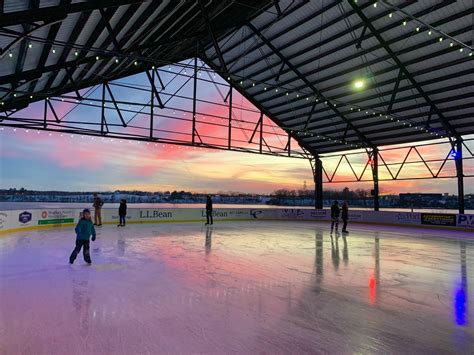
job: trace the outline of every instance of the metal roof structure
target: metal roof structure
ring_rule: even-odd
[[[218,73],[259,109],[299,142],[302,148],[314,155],[357,148],[367,148],[446,137],[454,140],[474,132],[474,60],[472,48],[474,29],[473,0],[444,1],[354,0],[312,1],[284,0],[223,1],[211,0],[183,1],[160,0],[147,1],[131,0],[4,0],[0,21],[0,96],[2,103],[0,110],[10,112],[24,108],[30,103],[51,96],[72,92],[101,83],[139,73],[151,68],[197,56]]]

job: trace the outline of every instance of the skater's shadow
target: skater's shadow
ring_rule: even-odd
[[[212,245],[212,235],[213,231],[212,227],[208,227],[206,228],[205,245],[205,250],[206,258],[211,253]]]
[[[89,283],[89,276],[87,272],[82,272],[82,270],[80,275],[74,275],[71,280],[72,282],[72,302],[78,326],[80,335],[85,336],[88,334],[90,326],[91,312],[91,306],[92,300],[91,295],[91,291]]]
[[[340,258],[339,247],[338,241],[340,237],[340,235],[337,231],[335,236],[334,238],[332,234],[330,235],[331,239],[331,255],[333,266],[336,271],[338,271],[340,262]]]

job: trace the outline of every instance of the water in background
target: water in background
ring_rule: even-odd
[[[16,210],[31,209],[78,208],[92,208],[92,203],[87,203],[35,202],[0,202],[0,210]],[[128,203],[128,208],[195,208],[204,208],[205,204],[182,204],[160,203]],[[265,205],[230,204],[214,204],[214,208],[249,208],[270,209],[274,208],[287,209],[297,208],[298,209],[311,209],[314,207],[306,206],[287,206]],[[457,213],[457,210],[453,209],[440,209],[414,208],[413,212],[446,213]],[[411,208],[384,208],[383,211],[399,211],[404,212],[411,211]],[[120,203],[107,203],[103,206],[106,208],[118,208]],[[361,208],[355,207],[351,210],[373,210],[370,208]],[[474,214],[474,210],[466,210],[466,213],[470,214]]]

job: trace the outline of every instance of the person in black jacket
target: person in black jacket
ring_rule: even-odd
[[[342,218],[343,224],[342,233],[348,234],[349,232],[345,229],[347,228],[348,216],[348,201],[345,201],[342,207]]]
[[[124,227],[126,223],[127,206],[126,201],[125,199],[122,199],[120,203],[119,210],[119,225],[118,223],[117,227]]]
[[[212,200],[210,195],[207,196],[206,207],[206,215],[207,221],[205,225],[213,225],[213,215],[212,217],[213,207]]]
[[[338,231],[338,227],[340,212],[340,208],[338,202],[339,201],[334,201],[333,205],[331,207],[331,234],[333,231],[335,225],[336,229],[336,233]]]

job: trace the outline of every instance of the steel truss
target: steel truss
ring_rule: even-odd
[[[474,138],[457,139],[453,146],[448,142],[441,142],[407,145],[397,147],[383,148],[339,154],[333,154],[321,155],[311,161],[315,178],[316,190],[318,190],[318,184],[333,183],[374,182],[374,209],[378,211],[378,186],[380,182],[385,181],[423,180],[430,179],[457,179],[459,206],[460,213],[464,213],[464,178],[474,177],[473,173],[464,173],[463,166],[470,161],[474,162],[474,149],[467,143],[474,142]],[[440,151],[444,149],[441,145],[448,146],[448,149],[439,155],[443,154],[441,158],[426,157],[426,153],[423,153],[422,148],[438,146]],[[416,170],[416,175],[401,176],[402,172],[406,174],[409,166],[423,166],[426,176],[420,176],[420,169]],[[345,178],[339,179],[339,174],[343,163],[347,164],[352,175],[352,179]],[[330,171],[324,167],[324,161],[334,157],[338,157],[334,170]],[[447,165],[450,161],[454,163],[455,173],[448,171]],[[320,161],[321,172],[318,176],[316,172],[316,159]],[[402,160],[394,160],[389,158],[390,154],[401,155]],[[362,158],[364,163],[359,164]],[[379,176],[383,172],[384,177]],[[359,165],[358,169],[355,164]]]
[[[149,82],[147,86],[127,84],[119,81],[105,81],[89,90],[100,90],[101,98],[87,97],[76,91],[74,95],[65,95],[43,98],[43,117],[21,117],[22,109],[4,112],[0,117],[0,126],[4,127],[63,133],[74,135],[109,138],[186,146],[192,146],[209,149],[225,150],[304,159],[309,159],[310,155],[306,151],[290,147],[291,136],[277,126],[265,122],[264,113],[256,109],[251,109],[237,105],[232,99],[233,87],[223,81],[215,81],[215,74],[202,63],[198,66],[198,58],[193,58],[192,75],[185,74],[189,66],[177,66],[180,70],[174,74],[170,82],[179,78],[185,82],[173,91],[166,91],[166,85],[161,77],[170,72],[164,68],[153,68],[145,72]],[[100,109],[100,113],[97,118],[86,122],[69,119],[68,115],[60,117],[57,107],[61,103],[70,104],[76,107],[86,107]],[[197,91],[198,81],[210,85],[214,85],[223,101],[211,102],[198,98]],[[147,103],[140,103],[127,99],[119,98],[115,92],[118,88],[139,91],[143,97],[150,98]],[[188,123],[191,127],[189,132],[155,127],[161,118],[183,123]],[[224,108],[229,113],[225,116],[198,111],[197,104],[208,104]],[[215,128],[226,132],[225,135],[212,135],[199,132],[198,125]],[[192,110],[169,103],[174,98],[191,101]],[[149,121],[146,127],[132,122],[139,115],[148,115]],[[192,95],[186,95],[183,88],[192,81]],[[235,137],[236,131],[240,131],[246,139]],[[170,114],[170,110],[180,113],[182,117]],[[110,118],[111,114],[118,116],[119,122]],[[258,115],[259,119],[254,121],[251,116]],[[127,121],[124,115],[134,115]],[[241,119],[240,111],[244,113]],[[222,92],[227,93],[226,97]],[[278,141],[281,145],[274,142]]]

